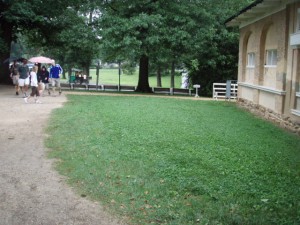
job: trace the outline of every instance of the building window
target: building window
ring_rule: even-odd
[[[251,52],[252,53],[248,53],[248,58],[247,67],[254,67],[255,65],[255,53]]]
[[[297,13],[297,23],[296,32],[300,32],[300,8],[298,8]]]
[[[277,64],[277,50],[275,49],[271,49],[273,50],[267,50],[266,53],[266,64],[264,65],[269,66],[276,66]]]

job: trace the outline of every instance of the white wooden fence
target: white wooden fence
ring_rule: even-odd
[[[230,90],[227,90],[227,84],[225,83],[213,83],[213,98],[216,100],[218,100],[218,98],[232,99],[236,99],[237,97],[238,84],[234,83],[231,83],[231,87]]]

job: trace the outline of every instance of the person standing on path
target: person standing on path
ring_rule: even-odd
[[[25,103],[28,103],[28,101],[30,98],[35,96],[35,103],[42,103],[39,100],[40,92],[39,94],[38,85],[37,73],[38,67],[36,66],[35,65],[30,73],[31,79],[31,87],[32,91],[30,95],[29,96],[24,98]]]
[[[18,67],[19,78],[18,82],[24,98],[27,97],[27,93],[29,84],[29,68],[27,64],[27,59],[23,59],[23,64]]]
[[[12,80],[12,81],[15,86],[16,95],[19,95],[19,86],[18,81],[19,83],[18,79],[19,81],[18,67],[16,59],[11,66],[10,69],[10,76]]]
[[[62,69],[59,64],[55,64],[55,62],[53,59],[52,67],[50,69],[50,77],[52,84],[52,91],[54,95],[55,93],[55,87],[58,87],[59,89],[59,95],[61,94],[60,77],[60,76],[62,73]]]
[[[38,73],[38,82],[42,82],[44,84],[45,88],[48,92],[49,96],[50,95],[49,82],[49,73],[44,65]]]

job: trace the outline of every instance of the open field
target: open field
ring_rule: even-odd
[[[99,84],[118,84],[119,80],[118,69],[100,69],[99,76]],[[121,74],[120,79],[120,84],[123,85],[137,86],[138,80],[138,71],[136,71],[133,75]],[[167,76],[162,76],[162,87],[170,87],[170,76],[165,75]],[[150,76],[149,79],[149,84],[152,88],[157,86],[156,76]],[[96,69],[91,69],[90,72],[90,76],[92,76],[92,80],[89,82],[96,85]],[[180,88],[181,84],[181,76],[175,76],[175,86],[176,88]],[[66,80],[63,81],[66,82]]]

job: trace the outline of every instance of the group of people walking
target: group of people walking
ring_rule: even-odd
[[[40,96],[43,95],[44,90],[48,91],[48,94],[51,95],[51,92],[55,97],[55,92],[56,86],[59,90],[59,95],[61,94],[60,77],[63,71],[60,65],[55,63],[55,61],[53,61],[50,67],[49,72],[45,66],[41,66],[41,64],[36,65],[30,70],[27,64],[27,59],[23,59],[21,65],[18,65],[15,60],[10,69],[10,75],[15,86],[16,95],[19,95],[19,90],[23,95],[24,100],[27,104],[30,98],[34,97],[36,103],[41,103],[39,99]],[[28,90],[30,84],[31,92],[28,96]],[[53,85],[52,86],[52,92],[50,89],[49,84]]]

